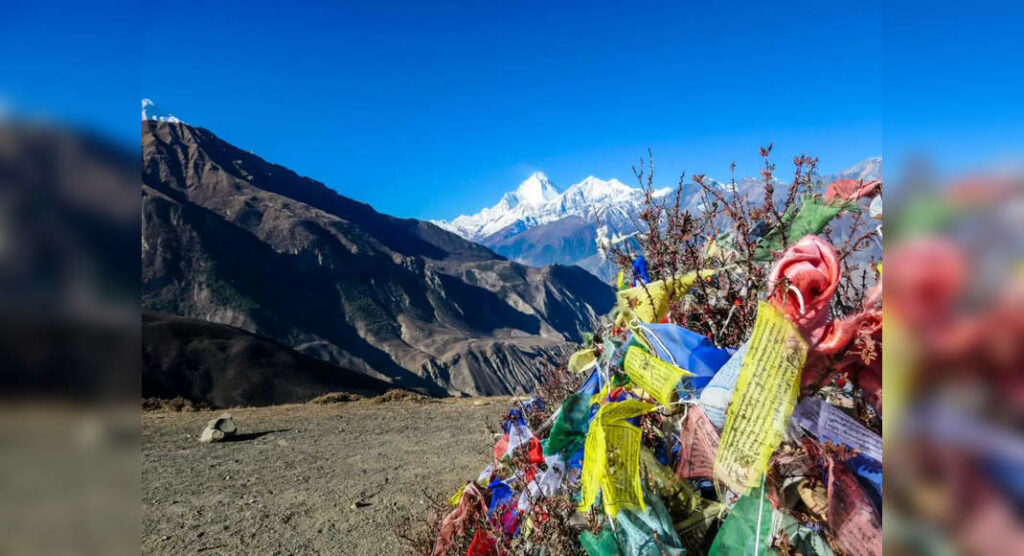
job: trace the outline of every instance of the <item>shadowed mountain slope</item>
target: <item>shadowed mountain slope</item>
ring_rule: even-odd
[[[142,397],[172,398],[178,396],[215,407],[254,406],[307,401],[325,392],[342,392],[370,396],[382,394],[391,388],[388,383],[357,372],[344,369],[304,355],[274,341],[225,325],[145,311],[142,317]]]

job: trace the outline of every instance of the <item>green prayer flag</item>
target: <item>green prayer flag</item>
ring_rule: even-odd
[[[798,212],[792,206],[782,217],[782,229],[777,228],[768,233],[760,242],[755,252],[755,260],[772,260],[772,251],[780,251],[807,235],[815,235],[821,232],[828,224],[832,220],[843,211],[855,212],[859,210],[858,205],[854,202],[838,200],[826,201],[822,199],[811,197],[805,197],[800,205]],[[787,242],[783,244],[783,230]]]
[[[770,547],[772,540],[772,506],[766,495],[762,486],[752,489],[739,499],[722,525],[709,550],[709,554],[725,556],[760,556],[774,553]]]
[[[563,454],[571,455],[575,453],[583,446],[589,427],[590,409],[589,396],[577,393],[567,397],[562,404],[560,413],[552,425],[551,431],[547,439],[542,442],[544,455]]]

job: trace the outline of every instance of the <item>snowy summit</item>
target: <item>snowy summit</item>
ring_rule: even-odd
[[[472,215],[461,215],[451,221],[432,221],[436,225],[473,241],[479,241],[512,225],[521,230],[530,228],[570,216],[578,216],[588,220],[615,209],[631,212],[642,203],[643,193],[641,189],[628,186],[616,179],[604,180],[590,176],[560,193],[542,172],[535,172],[519,185],[515,190],[505,193],[497,204]],[[664,194],[668,189],[655,194]]]
[[[522,204],[533,206],[538,206],[556,197],[558,193],[554,188],[546,176],[541,172],[535,172],[519,185],[515,191],[506,193],[502,198],[502,201],[507,203],[510,208]]]
[[[141,117],[142,121],[150,120],[174,123],[186,123],[174,116],[174,115],[160,108],[153,100],[146,98],[142,99],[142,106]]]

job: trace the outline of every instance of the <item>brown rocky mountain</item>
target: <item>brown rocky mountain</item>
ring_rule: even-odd
[[[338,367],[339,374],[352,369],[398,386],[433,393],[484,395],[529,391],[536,384],[540,367],[563,359],[614,301],[612,288],[578,267],[555,265],[538,269],[511,262],[485,248],[425,222],[391,217],[337,193],[324,185],[230,145],[207,130],[175,121],[142,121],[142,304],[145,309],[233,326],[267,338]]]

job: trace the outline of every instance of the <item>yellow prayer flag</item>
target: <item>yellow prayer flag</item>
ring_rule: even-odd
[[[639,476],[639,457],[641,441],[641,432],[639,428],[623,420],[609,423],[603,425],[607,454],[607,463],[604,476],[601,481],[602,497],[606,514],[613,517],[622,509],[632,509],[645,510]]]
[[[590,405],[599,404],[603,402],[607,397],[610,391],[611,381],[607,381],[600,391],[596,394],[591,397],[590,401]]]
[[[922,355],[920,343],[902,321],[891,311],[883,310],[883,345],[887,346],[882,351],[883,410],[886,420],[886,425],[883,429],[883,454],[891,439],[899,439],[907,406],[912,394],[912,387],[916,371],[919,367]]]
[[[800,374],[809,348],[798,331],[775,306],[761,301],[747,353],[743,360],[733,397],[727,412],[727,416],[714,466],[715,477],[735,492],[744,493],[751,487],[759,485],[771,455],[780,443],[798,394]]]
[[[624,420],[655,410],[656,406],[637,400],[628,400],[604,405],[597,413],[591,423],[585,442],[581,486],[581,502],[578,508],[581,512],[586,512],[594,504],[599,490],[603,489],[606,512],[614,516],[621,508],[635,508],[644,509],[639,480],[639,452],[640,430]]]
[[[467,485],[463,484],[453,496],[449,502],[451,506],[457,506],[460,501],[464,491]]]
[[[636,346],[629,346],[624,362],[625,371],[633,383],[647,392],[664,406],[670,405],[675,386],[683,376],[692,376],[692,373],[666,362]]]
[[[595,502],[605,470],[607,460],[604,433],[600,420],[595,416],[591,424],[585,440],[584,451],[584,459],[581,477],[581,501],[578,510],[585,513]]]
[[[636,399],[630,399],[625,401],[610,403],[600,409],[599,414],[603,422],[607,423],[635,417],[655,410],[658,406]]]
[[[584,349],[573,353],[568,362],[568,369],[573,372],[579,373],[587,370],[593,367],[596,363],[596,354],[594,349]]]
[[[663,280],[658,280],[644,285],[640,285],[617,292],[618,305],[624,313],[631,312],[641,321],[651,323],[660,321],[667,315],[670,301],[681,298],[693,285],[698,278],[698,273],[694,271],[672,279],[667,283]],[[706,278],[714,275],[716,271],[704,271],[699,277]]]
[[[639,319],[645,322],[659,322],[667,313],[669,304],[668,293],[662,280],[619,291],[617,295],[619,305],[623,312],[627,314],[631,312]]]
[[[717,255],[721,252],[721,248],[719,247],[717,242],[717,238],[713,236],[707,236],[707,242],[705,246],[705,258],[711,258]]]

